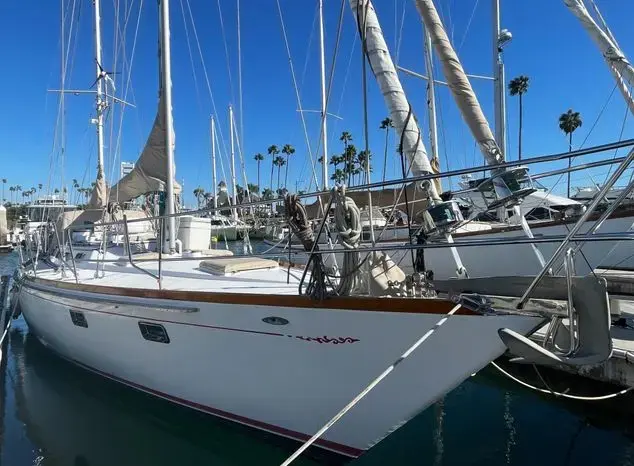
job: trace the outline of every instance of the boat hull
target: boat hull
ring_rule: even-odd
[[[297,440],[306,440],[407,349],[415,341],[438,322],[451,307],[450,303],[417,312],[352,310],[195,301],[130,297],[58,288],[36,280],[26,279],[18,299],[30,329],[42,343],[63,357],[87,369],[135,388],[188,407]],[[513,315],[454,315],[383,382],[317,442],[318,446],[349,456],[358,456],[502,353],[504,347],[497,335],[497,329],[505,327],[527,334],[543,321],[536,317]],[[170,342],[162,342],[144,338],[142,326],[162,326]]]

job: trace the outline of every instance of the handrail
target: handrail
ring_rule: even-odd
[[[585,212],[581,216],[569,232],[567,236],[557,248],[540,272],[529,286],[518,303],[517,308],[521,309],[528,300],[530,296],[541,280],[548,272],[564,250],[568,245],[600,203],[602,202],[604,197],[624,172],[634,159],[634,148],[629,153],[625,160],[621,163],[595,196]],[[629,189],[634,180],[627,184]]]
[[[623,141],[601,145],[575,151],[535,157],[499,164],[496,168],[504,169],[536,163],[542,163],[569,159],[584,155],[592,154],[625,147],[634,146],[634,138]],[[476,167],[448,171],[437,174],[420,175],[420,176],[370,183],[346,188],[348,192],[363,191],[369,189],[413,183],[422,181],[487,171],[491,169],[490,164]],[[128,220],[128,223],[133,223],[164,218],[179,217],[187,215],[197,215],[226,210],[227,206],[215,208],[211,207],[151,217],[146,217]],[[282,200],[278,198],[242,203],[238,206],[242,208],[268,204]],[[328,195],[330,191],[317,191],[296,196],[302,199]],[[124,221],[102,222],[101,227],[120,225]],[[626,160],[622,158],[606,160],[605,165],[616,164]],[[537,174],[530,177],[542,177]],[[569,171],[576,171],[574,166]]]
[[[461,241],[452,243],[441,242],[443,243],[403,244],[395,244],[383,246],[360,246],[359,252],[385,252],[401,250],[437,249],[455,247],[460,248],[464,247],[495,246],[529,244],[556,243],[560,242],[568,237],[564,235],[549,235],[532,238],[525,237],[509,238],[495,238],[480,240]],[[629,233],[615,233],[595,234],[588,237],[584,235],[577,235],[571,238],[571,242],[587,241],[594,242],[634,240],[634,232]],[[219,256],[202,256],[184,256],[162,258],[163,262],[191,260],[204,260],[216,258]],[[279,258],[286,253],[255,254],[241,255],[238,257],[269,258]],[[336,250],[313,250],[312,254],[332,254],[340,251]],[[159,259],[136,259],[135,263],[150,262],[155,262]],[[312,253],[306,251],[294,251],[294,255],[307,255]],[[120,263],[120,259],[101,261],[107,263]],[[85,262],[95,262],[95,259],[81,259]],[[405,240],[395,242],[404,243]],[[345,252],[342,248],[340,252]]]
[[[132,254],[129,241],[129,234],[127,222],[127,217],[124,213],[123,217],[124,235],[124,239],[125,247],[127,251],[128,255],[128,259],[131,266],[136,269],[156,279],[158,282],[159,289],[161,289],[162,284],[160,275],[157,275],[136,265],[134,260],[132,258]],[[161,257],[161,253],[159,251],[159,271],[160,269]],[[162,249],[162,244],[160,249],[158,250]]]
[[[76,283],[79,283],[77,274],[77,270],[74,252],[72,243],[72,239],[70,230],[67,230],[68,242],[71,255],[71,259],[73,267],[73,271]]]

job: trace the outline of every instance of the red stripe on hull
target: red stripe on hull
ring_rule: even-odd
[[[215,408],[167,394],[102,371],[68,357],[61,355],[59,356],[87,370],[136,389],[184,406],[251,427],[273,433],[288,438],[299,441],[305,441],[312,437],[306,434],[281,427]],[[363,454],[364,450],[359,449],[335,442],[323,439],[319,439],[314,444],[320,447],[350,457],[356,458]],[[49,344],[44,344],[47,348],[52,349]]]

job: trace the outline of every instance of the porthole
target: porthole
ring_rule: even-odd
[[[149,341],[162,343],[169,344],[170,340],[167,332],[163,325],[153,323],[145,322],[138,322],[139,327],[143,338]]]
[[[270,316],[262,319],[262,321],[268,324],[275,325],[286,325],[290,322],[286,319],[281,317],[274,316]]]
[[[83,312],[74,310],[70,309],[72,310],[69,310],[71,319],[73,324],[79,327],[88,328],[88,324],[85,316]]]

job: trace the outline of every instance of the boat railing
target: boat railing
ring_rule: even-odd
[[[155,274],[148,270],[141,268],[136,264],[131,250],[129,238],[128,221],[127,217],[124,213],[123,217],[124,239],[124,246],[128,256],[128,261],[132,267],[148,275],[157,280],[159,289],[162,289],[162,251],[161,234],[164,222],[163,218],[158,218],[157,238],[156,242],[157,246],[156,248],[158,253],[158,273]]]
[[[519,161],[511,161],[497,165],[496,169],[503,169],[535,164],[568,160],[581,156],[594,154],[617,149],[634,146],[634,138],[615,142],[569,152],[526,158]],[[437,174],[429,174],[346,187],[347,192],[355,192],[393,186],[403,185],[441,178],[447,178],[492,170],[490,164],[480,166],[442,172]],[[544,174],[531,174],[531,179],[536,179],[598,166],[621,164],[627,157],[611,158],[590,164],[580,165]],[[163,218],[180,217],[187,215],[195,215],[209,214],[227,209],[223,207],[205,207],[200,209],[183,211],[172,214],[167,214],[158,216],[129,219],[128,224]],[[266,205],[272,202],[280,202],[284,199],[269,199],[242,203],[238,206],[243,208],[261,205]],[[297,194],[298,199],[308,199],[320,196],[329,197],[330,191],[316,191],[311,193]],[[122,225],[122,220],[100,223],[102,227],[118,225]]]
[[[588,220],[599,204],[606,189],[610,188],[624,171],[634,155],[633,149],[628,156],[617,159],[609,159],[606,163],[619,163],[619,167],[595,198],[595,200],[581,217],[574,232],[564,235],[555,235],[531,237],[493,238],[476,238],[466,237],[455,243],[444,241],[424,242],[420,244],[369,244],[360,246],[363,253],[396,251],[403,250],[419,250],[457,247],[461,248],[470,247],[513,245],[526,244],[535,245],[543,243],[563,243],[557,251],[556,257],[550,259],[548,271],[569,242],[581,243],[600,241],[621,241],[634,239],[634,232],[604,233],[596,233],[600,225],[616,208],[618,204],[610,205],[586,234],[580,234],[578,226]],[[101,223],[99,227],[111,227],[123,225],[125,247],[128,260],[132,266],[149,275],[158,281],[160,287],[162,262],[173,260],[203,260],[214,256],[197,255],[172,257],[163,257],[161,236],[165,219],[188,215],[205,214],[222,209],[208,208],[135,219],[129,219],[124,215],[122,220]],[[138,265],[145,262],[156,262],[158,258],[135,258],[131,251],[128,225],[137,222],[146,222],[149,220],[157,223],[157,247],[159,267],[158,274],[141,268]],[[623,147],[634,146],[634,138],[625,141],[617,142],[571,152],[530,158],[519,161],[505,163],[501,167],[510,167],[563,160],[579,156]],[[367,190],[375,187],[408,183],[486,170],[490,170],[490,165],[465,169],[455,170],[443,173],[351,187],[347,191]],[[289,264],[291,255],[305,255],[332,254],[333,250],[292,251],[289,246]],[[308,198],[318,196],[326,196],[331,197],[331,193],[327,191],[299,195],[298,198]],[[270,254],[247,254],[252,257],[267,257],[280,258],[285,252],[278,252]],[[270,199],[245,203],[243,207],[271,203]],[[81,259],[85,262],[121,262],[121,259],[108,261],[105,257],[93,260]],[[620,199],[624,200],[627,192],[631,191],[631,187],[624,191]],[[579,246],[575,246],[573,253],[578,251]],[[320,230],[324,228],[322,219]],[[72,226],[68,228],[70,237]]]
[[[567,235],[545,235],[533,238],[525,237],[478,239],[473,239],[448,243],[444,242],[413,244],[394,244],[369,246],[362,246],[358,249],[363,253],[370,252],[384,252],[408,250],[440,249],[454,247],[462,248],[467,247],[497,246],[512,245],[558,243],[567,239]],[[580,234],[570,238],[570,242],[613,242],[634,240],[634,232],[622,232],[617,233],[610,233]],[[163,262],[188,260],[201,260],[217,258],[218,256],[207,256],[202,255],[180,256],[169,257],[169,255],[161,257]],[[279,258],[287,252],[242,255],[239,257]],[[121,263],[121,259],[81,259],[85,262]],[[134,263],[157,262],[158,258],[136,258]],[[333,254],[332,250],[313,250],[312,254],[325,255]],[[311,252],[299,251],[292,251],[294,255],[305,255]]]
[[[634,158],[634,149],[631,149],[624,161],[620,163],[616,169],[595,196],[585,211],[570,230],[565,239],[561,242],[548,261],[545,263],[540,272],[526,290],[520,300],[517,308],[521,308],[528,300],[530,296],[544,276],[550,272],[553,266],[563,252],[566,250],[572,239],[579,231],[583,225],[591,216],[602,201],[604,197],[630,165]],[[634,184],[634,179],[628,183],[626,190],[631,190]]]

